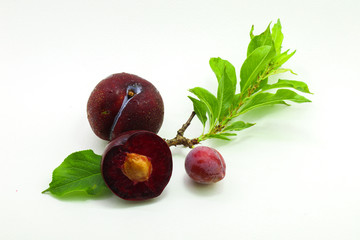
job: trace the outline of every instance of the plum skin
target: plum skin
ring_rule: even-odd
[[[217,182],[221,180],[225,177],[226,165],[224,160],[222,156],[216,149],[204,146],[200,146],[191,150],[186,157],[185,162],[185,169],[190,178],[194,180],[195,182],[203,184],[208,184]]]
[[[123,132],[134,130],[145,130],[157,133],[160,129],[162,125],[164,116],[164,106],[162,98],[160,94],[153,84],[141,77],[123,72],[111,75],[98,83],[92,92],[88,100],[87,107],[87,114],[88,120],[93,131],[100,138],[108,141],[113,139]]]
[[[137,201],[151,199],[159,196],[167,185],[171,178],[173,166],[172,159],[172,155],[170,149],[164,140],[160,137],[152,132],[141,130],[133,130],[121,134],[107,145],[103,154],[101,164],[101,168],[102,176],[106,184],[113,193],[119,197],[126,200]],[[146,157],[150,162],[150,175],[140,181],[136,181],[128,177],[124,171],[126,158],[131,154],[135,154],[142,157]]]

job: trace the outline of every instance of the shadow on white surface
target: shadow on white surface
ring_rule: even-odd
[[[212,184],[201,184],[197,183],[192,180],[186,175],[184,175],[184,185],[185,183],[187,189],[193,194],[202,197],[206,197],[217,196],[223,191],[223,187],[221,183],[221,182],[216,183]]]
[[[112,193],[109,191],[105,191],[104,193],[97,195],[92,196],[82,192],[77,192],[69,193],[63,196],[57,196],[50,193],[43,193],[43,195],[47,195],[60,201],[69,202],[77,202],[93,200],[102,200],[108,198],[112,196]]]
[[[107,200],[103,202],[103,206],[110,208],[118,209],[133,208],[147,206],[158,203],[158,202],[162,201],[162,199],[166,198],[166,188],[163,193],[159,196],[155,198],[147,200],[141,201],[130,201],[122,199],[112,194],[112,196],[108,196],[108,198]]]
[[[79,202],[99,201],[101,205],[105,207],[119,209],[123,208],[127,208],[140,207],[154,204],[162,200],[166,194],[165,190],[159,197],[152,199],[141,201],[131,201],[125,200],[116,196],[110,191],[106,191],[100,195],[92,196],[82,192],[78,192],[70,193],[60,197],[47,193],[43,194],[63,202],[74,202],[81,203]]]

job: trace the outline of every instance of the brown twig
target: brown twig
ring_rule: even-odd
[[[165,139],[165,140],[169,147],[172,146],[182,145],[186,147],[192,148],[195,145],[199,143],[198,139],[197,138],[191,139],[184,137],[184,133],[186,129],[187,129],[195,115],[197,114],[193,111],[190,116],[186,123],[182,125],[182,126],[177,132],[177,136],[172,139]]]

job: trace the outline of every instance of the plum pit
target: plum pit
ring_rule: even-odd
[[[149,178],[152,172],[152,166],[151,162],[146,156],[134,153],[127,153],[126,156],[124,163],[121,167],[122,173],[135,183],[147,181]]]

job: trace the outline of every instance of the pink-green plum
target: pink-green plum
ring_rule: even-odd
[[[185,169],[190,178],[194,180],[195,182],[203,184],[208,184],[217,182],[221,180],[225,177],[225,173],[226,167],[225,162],[222,156],[216,149],[204,146],[198,146],[190,151],[186,157],[185,162]]]

